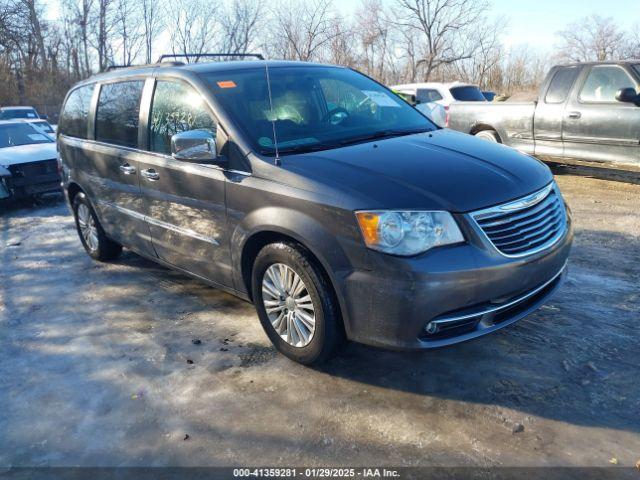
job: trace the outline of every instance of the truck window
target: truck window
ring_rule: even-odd
[[[101,87],[96,115],[96,140],[113,144],[137,148],[138,142],[139,108],[144,82],[138,79],[137,81],[126,81],[106,84]]]
[[[472,86],[462,86],[458,87],[453,87],[449,89],[451,93],[455,100],[462,101],[486,101],[485,97],[483,96],[481,91],[478,87]]]
[[[443,98],[437,90],[431,89],[419,89],[417,92],[417,100],[421,103],[434,102],[440,100]]]
[[[171,137],[177,133],[190,130],[206,130],[215,137],[216,133],[216,125],[206,106],[203,97],[191,87],[181,82],[159,80],[156,85],[151,108],[149,125],[150,143],[150,151],[171,155]]]
[[[579,95],[580,100],[586,102],[615,102],[615,95],[619,89],[628,88],[636,88],[636,85],[626,71],[620,67],[612,65],[608,66],[596,66],[592,67],[582,88]]]
[[[94,89],[94,85],[87,85],[73,90],[69,95],[65,103],[60,117],[58,130],[60,134],[83,139],[87,139],[88,120],[88,116]]]
[[[545,104],[563,103],[566,99],[579,73],[580,69],[576,67],[562,67],[557,70],[552,79],[545,97]]]

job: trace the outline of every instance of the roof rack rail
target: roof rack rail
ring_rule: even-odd
[[[188,59],[192,57],[198,58],[203,57],[215,58],[228,57],[236,57],[245,58],[249,57],[256,58],[260,60],[264,60],[263,54],[257,53],[192,53],[187,53],[185,54],[164,54],[159,57],[157,63],[162,63],[164,59],[169,58],[186,58]]]
[[[106,67],[105,71],[109,71],[118,69],[134,67],[135,65],[114,64],[111,64]]]

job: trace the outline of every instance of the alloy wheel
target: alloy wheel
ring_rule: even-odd
[[[92,252],[97,250],[99,244],[97,227],[94,219],[87,205],[81,203],[77,209],[78,223],[81,235],[84,239],[86,244]]]
[[[262,283],[262,294],[264,306],[272,326],[284,341],[295,347],[303,347],[311,343],[315,330],[315,308],[308,290],[301,277],[290,267],[281,263],[277,263],[270,266],[265,272]]]

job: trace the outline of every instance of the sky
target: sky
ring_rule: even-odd
[[[528,44],[541,50],[551,49],[558,41],[556,33],[564,28],[570,23],[592,14],[598,14],[604,17],[612,17],[625,29],[631,28],[635,21],[640,25],[640,3],[636,0],[529,0],[525,1],[511,0],[489,0],[493,7],[491,15],[500,15],[506,18],[508,26],[503,36],[503,41],[506,46]],[[360,4],[360,0],[339,0],[334,3],[342,13],[350,13]],[[392,0],[382,0],[386,4],[391,4]]]
[[[597,14],[604,17],[611,17],[626,31],[634,25],[640,25],[640,2],[635,0],[488,0],[492,6],[490,15],[503,16],[508,23],[502,38],[503,43],[507,46],[529,45],[539,51],[547,51],[552,49],[558,42],[557,32],[564,29],[568,24],[592,14]],[[334,5],[339,12],[345,15],[353,13],[360,4],[362,0],[333,0]],[[59,4],[59,0],[45,0],[48,5],[47,16],[51,19],[56,19]],[[395,0],[382,0],[385,5],[392,5]]]

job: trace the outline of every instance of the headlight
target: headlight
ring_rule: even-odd
[[[408,256],[417,254],[438,246],[463,242],[464,238],[455,221],[449,212],[441,211],[357,211],[356,216],[366,245],[370,248],[391,254]]]

